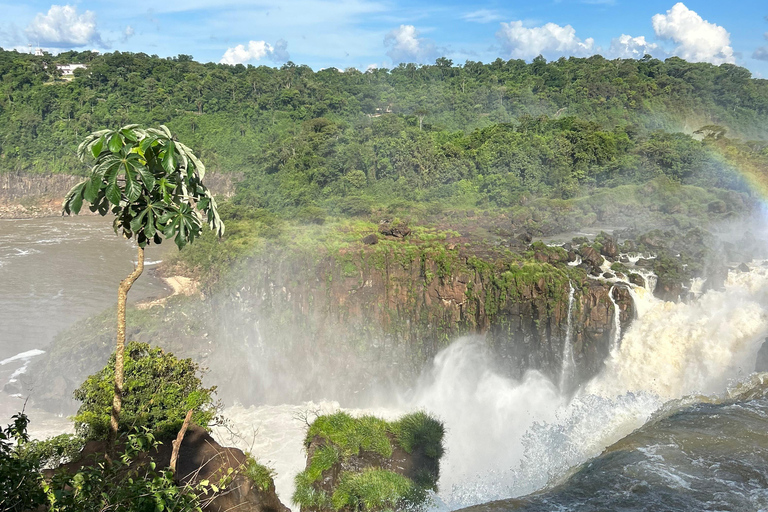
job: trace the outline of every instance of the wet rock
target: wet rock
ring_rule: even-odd
[[[619,256],[619,251],[617,246],[613,238],[606,235],[604,235],[601,244],[602,244],[601,251],[600,251],[602,255],[610,259],[614,259]]]
[[[225,485],[225,490],[203,508],[203,512],[217,512],[231,510],[250,512],[291,512],[288,508],[281,503],[276,493],[274,483],[271,478],[264,482],[254,482],[244,473],[249,460],[240,449],[223,447],[217,443],[205,429],[192,424],[187,431],[179,451],[176,470],[177,481],[180,485],[187,484],[194,486],[206,479],[215,484],[233,468],[235,476],[231,482]],[[106,441],[89,441],[84,447],[79,460],[68,463],[60,468],[73,475],[82,468],[103,461],[106,447]],[[139,468],[154,461],[158,468],[169,467],[173,444],[169,441],[159,445],[154,449],[135,458],[132,466]]]
[[[665,241],[662,235],[657,232],[652,232],[640,236],[638,240],[639,243],[644,245],[649,248],[656,249],[665,247]]]
[[[683,285],[679,280],[666,278],[663,276],[659,276],[653,295],[662,300],[669,302],[678,302],[683,291]]]
[[[745,263],[742,262],[738,267],[737,267],[739,271],[745,273],[750,271],[750,267]]]
[[[615,277],[615,275],[609,272],[606,272],[602,274],[602,278],[603,277],[607,279],[611,279]]]
[[[702,288],[704,292],[711,290],[721,291],[724,290],[725,285],[728,275],[728,269],[724,267],[718,267],[720,268],[711,269],[708,274],[705,282]]]
[[[569,251],[568,254],[568,262],[570,263],[578,261],[578,255],[573,251]]]
[[[581,256],[584,262],[593,267],[598,268],[604,263],[604,259],[597,250],[589,246],[587,246],[580,249]]]
[[[620,262],[624,264],[630,263],[630,262],[629,258],[625,255],[622,255],[619,259]]]
[[[755,372],[768,372],[768,339],[767,337],[761,346],[757,354]]]
[[[362,243],[366,244],[367,245],[374,245],[378,243],[378,236],[373,233],[368,235],[362,239]]]
[[[654,259],[649,259],[641,258],[636,261],[635,266],[643,268],[652,268],[654,265]]]
[[[411,234],[411,230],[405,223],[399,222],[391,223],[386,221],[382,221],[379,226],[379,233],[380,233],[386,236],[391,236],[397,238],[403,238]]]
[[[629,276],[629,281],[630,283],[644,288],[646,285],[645,279],[640,275],[636,273],[630,273]]]
[[[531,233],[528,231],[526,231],[522,233],[518,235],[517,235],[516,239],[520,241],[525,243],[529,243],[531,242],[533,237]]]

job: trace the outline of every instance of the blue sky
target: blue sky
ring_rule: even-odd
[[[675,54],[692,61],[739,64],[768,79],[768,4],[765,0],[709,1],[548,0],[519,1],[347,0],[183,0],[112,2],[84,0],[56,4],[35,0],[14,3],[0,0],[0,47],[26,50],[31,43],[53,51],[76,49],[118,50],[170,56],[185,53],[201,61],[279,65],[288,60],[318,69],[328,67],[348,68],[391,67],[402,61],[427,63],[442,55],[460,64],[468,59],[488,62],[500,57],[530,59],[541,53],[549,59],[572,55],[586,56],[598,53],[611,58],[641,56],[646,52],[662,59]]]

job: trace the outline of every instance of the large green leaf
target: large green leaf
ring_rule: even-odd
[[[103,183],[102,175],[98,172],[94,172],[88,181],[85,190],[84,195],[84,199],[90,203],[93,203],[97,197]]]
[[[115,183],[109,183],[105,191],[105,194],[110,203],[117,206],[120,202],[122,195],[120,187]]]
[[[164,168],[168,173],[173,173],[176,169],[177,164],[178,166],[178,158],[175,149],[175,145],[173,141],[168,141],[166,144],[162,164]]]
[[[123,142],[120,134],[117,132],[110,137],[108,144],[108,148],[112,153],[116,153],[120,151],[123,146]]]

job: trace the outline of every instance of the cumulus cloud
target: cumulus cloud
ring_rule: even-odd
[[[463,19],[467,21],[479,23],[488,23],[502,19],[501,16],[496,12],[491,10],[485,9],[480,9],[475,11],[468,13],[462,16]]]
[[[77,47],[89,45],[104,46],[97,28],[95,12],[86,10],[83,14],[78,14],[76,7],[68,5],[52,5],[47,14],[38,13],[25,31],[30,42],[38,43],[42,46],[57,48]]]
[[[231,48],[227,49],[220,61],[220,63],[232,65],[241,64],[266,58],[274,62],[285,62],[291,58],[287,50],[287,42],[281,39],[276,42],[274,46],[269,44],[264,41],[249,41],[248,46],[241,44]]]
[[[736,63],[733,49],[730,45],[730,33],[722,27],[703,19],[700,15],[686,7],[683,3],[679,2],[664,14],[655,14],[652,19],[653,28],[657,36],[662,39],[670,40],[678,44],[673,53],[687,60],[695,62],[707,62],[718,65],[724,63]]]
[[[522,21],[513,21],[509,23],[501,23],[501,29],[497,33],[497,37],[505,50],[512,57],[517,58],[528,59],[541,55],[548,57],[567,55],[584,56],[594,53],[594,38],[588,38],[583,40],[577,37],[574,28],[570,25],[562,26],[552,23],[548,23],[540,27],[525,28]]]
[[[390,57],[394,63],[406,62],[429,63],[433,61],[440,56],[441,51],[437,48],[434,42],[426,38],[419,37],[419,33],[413,25],[401,25],[400,27],[389,32],[385,37],[384,44],[388,49],[386,55]]]
[[[639,59],[643,57],[647,54],[655,56],[660,56],[664,53],[657,44],[646,41],[644,36],[633,37],[629,35],[623,34],[620,37],[612,39],[608,54],[609,57],[614,58]]]

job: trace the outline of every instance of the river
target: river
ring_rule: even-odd
[[[768,393],[764,375],[754,374],[756,354],[768,331],[768,265],[756,260],[747,272],[730,272],[724,291],[710,291],[688,304],[665,303],[643,288],[632,289],[639,316],[613,350],[602,373],[567,397],[561,394],[557,383],[532,370],[517,381],[494,373],[492,357],[478,338],[460,338],[440,354],[415,386],[383,407],[352,411],[389,417],[424,408],[445,421],[447,453],[441,464],[440,491],[434,496],[433,509],[443,512],[473,506],[485,512],[504,510],[638,510],[717,510],[760,511],[768,508]],[[117,282],[132,269],[133,247],[116,237],[102,218],[0,221],[0,376],[5,383],[39,350],[44,350],[56,332],[78,319],[113,305]],[[340,409],[330,396],[328,401],[251,407],[231,406],[224,411],[230,426],[214,430],[219,441],[246,449],[277,470],[276,486],[281,499],[290,506],[294,475],[306,464],[302,444],[306,418]],[[67,420],[31,411],[33,433],[39,436],[69,429]],[[132,301],[164,293],[163,285],[150,274],[143,276],[131,293]],[[5,394],[3,413],[12,412]]]
[[[84,216],[80,217],[59,217],[16,220],[0,219],[0,389],[23,372],[31,359],[43,353],[57,333],[79,320],[100,312],[116,303],[118,283],[133,269],[136,248],[132,243],[117,236],[112,229],[111,220],[100,217]],[[129,300],[135,301],[166,294],[168,290],[164,283],[150,272],[145,272],[130,291]],[[0,392],[0,415],[6,417],[20,409],[24,402]],[[165,247],[149,247],[146,256],[148,270],[158,263]],[[34,420],[30,430],[41,428],[43,433],[56,428],[54,421],[47,430]]]

